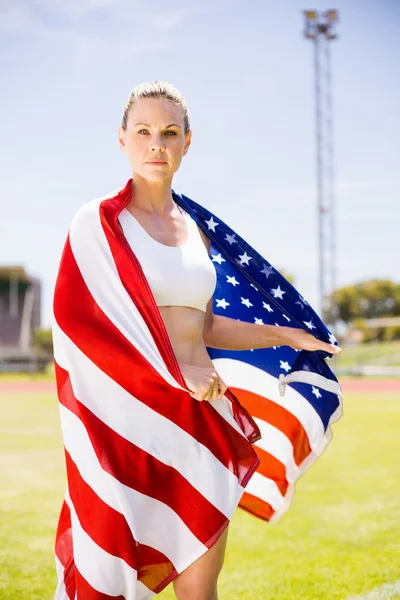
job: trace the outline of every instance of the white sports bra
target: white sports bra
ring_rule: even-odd
[[[168,246],[153,239],[140,224],[130,211],[124,208],[118,218],[127,240],[129,244],[140,263],[158,306],[185,306],[195,308],[205,312],[207,303],[213,294],[216,286],[216,272],[213,264],[208,255],[196,223],[185,210],[185,214],[188,232],[188,238],[185,244],[181,246]]]

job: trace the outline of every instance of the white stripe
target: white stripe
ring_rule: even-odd
[[[260,429],[262,436],[261,440],[257,441],[255,445],[261,448],[273,456],[283,464],[285,468],[287,481],[291,483],[297,479],[298,475],[298,468],[295,463],[293,453],[293,447],[291,442],[284,433],[272,425],[261,420],[262,419],[255,418],[255,420]]]
[[[365,594],[358,595],[347,599],[348,600],[389,600],[395,597],[395,595],[400,594],[400,580],[391,583],[383,584],[384,585],[375,588]]]
[[[55,358],[58,365],[70,373],[71,382],[75,397],[107,425],[120,435],[164,463],[173,467],[180,473],[211,503],[229,518],[233,515],[243,491],[235,474],[223,465],[208,449],[180,427],[136,399],[102,371],[81,352],[55,323],[53,333],[55,344]],[[176,404],[176,411],[180,406],[174,398],[172,394],[165,398],[165,402]],[[218,412],[230,412],[229,406],[218,406]],[[188,394],[187,402],[196,402]]]
[[[255,472],[246,487],[245,491],[259,498],[272,506],[272,507],[276,512],[280,509],[284,501],[284,499],[276,483],[271,479],[267,478],[258,472]]]
[[[88,583],[97,591],[113,596],[124,595],[127,600],[146,600],[154,596],[152,592],[137,580],[137,571],[120,558],[110,554],[96,544],[84,530],[79,521],[73,504],[70,498],[65,498],[70,509],[74,551],[74,561],[77,569]]]
[[[65,447],[74,462],[77,466],[81,476],[97,495],[108,505],[123,514],[135,538],[139,543],[146,544],[164,554],[172,561],[179,572],[188,566],[188,556],[197,558],[207,549],[192,533],[179,516],[169,507],[165,504],[128,487],[117,480],[104,470],[99,463],[85,428],[80,419],[62,405],[60,405],[60,415]]]
[[[222,358],[213,361],[215,366],[228,386],[236,387],[242,389],[247,390],[260,396],[265,397],[281,406],[297,418],[305,430],[312,449],[319,444],[319,440],[324,436],[324,426],[318,414],[309,402],[298,392],[292,388],[287,388],[285,396],[282,398],[279,394],[278,380],[274,377],[258,368],[238,360]]]
[[[170,385],[182,389],[169,372],[148,329],[146,324],[135,305],[132,301],[121,281],[107,240],[100,219],[99,205],[102,199],[96,199],[82,207],[75,216],[70,227],[70,240],[71,248],[81,274],[88,288],[96,303],[119,330],[140,352]]]
[[[62,564],[55,554],[55,560],[57,576],[58,580],[57,583],[57,587],[55,593],[54,600],[69,600],[65,587],[64,580],[64,568]]]

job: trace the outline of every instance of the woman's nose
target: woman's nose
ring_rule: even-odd
[[[165,150],[165,143],[161,140],[157,138],[158,139],[153,139],[151,143],[151,149],[155,151],[161,150]]]

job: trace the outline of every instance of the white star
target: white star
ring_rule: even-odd
[[[230,277],[231,276],[226,275],[227,281],[227,283],[229,283],[233,285],[235,287],[237,285],[239,285],[239,283],[234,276]]]
[[[239,254],[240,264],[242,265],[244,264],[249,265],[249,259],[250,261],[252,257],[247,255],[247,254],[245,251],[244,254],[240,255]]]
[[[255,323],[256,324],[263,324],[263,320],[260,318],[254,317]]]
[[[214,218],[212,216],[209,221],[205,221],[208,226],[208,229],[213,231],[214,233],[215,231],[215,227],[219,225],[220,224],[216,222],[212,219]]]
[[[312,387],[312,393],[317,397],[315,398],[320,399],[322,396],[318,388],[317,388],[313,386]]]
[[[253,306],[253,304],[248,300],[250,299],[246,299],[242,297],[241,298],[241,303],[245,305],[249,308]]]
[[[281,315],[289,322],[292,320],[284,314]]]
[[[277,348],[277,346],[273,346],[273,349],[276,350]]]
[[[269,313],[274,312],[270,305],[267,302],[266,304],[263,300],[263,308],[265,308]]]
[[[279,327],[280,325],[279,324],[275,322],[275,326]]]
[[[238,242],[237,241],[235,238],[235,233],[234,235],[226,234],[225,239],[225,240],[229,242],[230,246],[231,245]]]
[[[329,340],[331,344],[335,344],[337,341],[337,340],[333,334],[330,334],[329,336]]]
[[[312,321],[308,322],[304,321],[303,322],[310,330],[314,330],[312,329],[316,328],[314,324],[313,325]]]
[[[227,301],[223,298],[224,299],[216,299],[217,307],[218,308],[222,307],[220,308],[227,309],[225,308],[231,304],[227,302],[225,302]]]
[[[274,298],[278,298],[283,299],[283,294],[287,293],[279,288],[281,287],[279,285],[278,288],[274,289],[271,289],[272,294],[273,292]]]
[[[288,372],[290,371],[290,366],[287,361],[283,362],[285,361],[280,360],[280,368]]]
[[[212,260],[213,262],[217,262],[218,264],[222,264],[222,262],[226,262],[224,258],[220,255],[222,254],[217,254],[219,255],[212,255]]]
[[[252,288],[253,287],[258,293],[258,289],[254,284],[250,284]]]
[[[271,274],[272,274],[274,270],[272,266],[267,267],[267,265],[264,265],[263,270],[262,269],[261,273],[264,273],[267,279]]]

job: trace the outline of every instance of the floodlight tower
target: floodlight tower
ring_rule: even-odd
[[[305,22],[304,36],[314,42],[315,85],[317,160],[317,188],[319,235],[319,280],[321,311],[324,322],[333,326],[337,319],[337,308],[329,301],[329,297],[336,288],[335,210],[333,141],[332,122],[332,94],[331,87],[330,46],[329,42],[337,37],[336,26],[339,19],[338,11],[332,9],[321,13],[315,10],[304,10]]]

